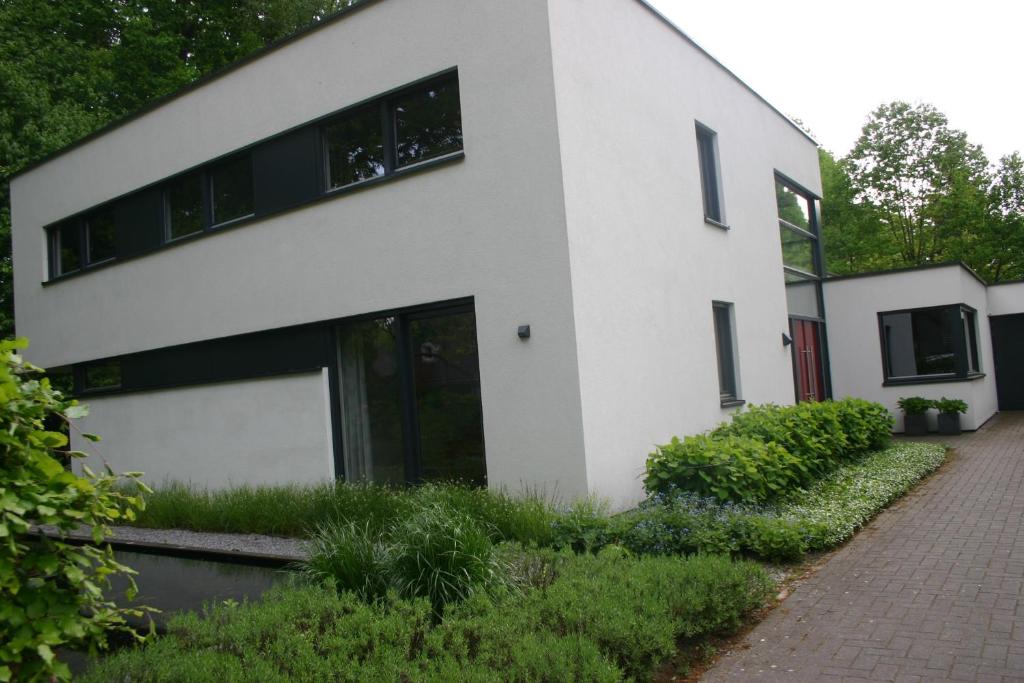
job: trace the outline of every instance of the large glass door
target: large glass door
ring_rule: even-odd
[[[472,305],[389,316],[347,325],[339,331],[339,366],[341,375],[342,435],[346,480],[388,483],[452,480],[481,485],[486,483],[478,352],[475,321]]]

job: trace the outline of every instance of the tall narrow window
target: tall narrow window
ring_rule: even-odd
[[[110,207],[96,212],[88,216],[86,222],[87,262],[93,264],[112,259],[116,255],[115,248],[114,213]]]
[[[721,402],[727,404],[738,400],[736,373],[735,347],[732,322],[732,304],[721,302],[713,302],[713,308],[714,326]]]
[[[397,167],[402,167],[455,152],[463,149],[463,141],[458,79],[452,77],[400,96],[392,102],[394,118]]]
[[[381,107],[376,103],[342,115],[330,122],[323,130],[328,168],[328,189],[334,189],[372,178],[384,175],[385,171],[382,119]]]
[[[696,134],[704,212],[705,218],[719,224],[724,224],[717,153],[717,134],[710,129],[698,123],[696,127]]]
[[[180,177],[171,182],[167,188],[165,196],[166,200],[166,222],[167,240],[173,240],[203,231],[203,218],[202,173],[196,172]]]
[[[232,158],[214,167],[210,172],[210,185],[212,209],[212,224],[217,225],[253,214],[254,208],[252,164],[250,155],[246,153]]]
[[[51,276],[58,276],[79,270],[82,265],[81,246],[81,233],[79,220],[71,219],[50,229],[51,247]]]

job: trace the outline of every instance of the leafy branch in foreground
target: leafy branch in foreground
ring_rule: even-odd
[[[128,599],[134,598],[133,570],[116,561],[109,546],[99,547],[113,522],[132,518],[144,504],[140,493],[147,490],[136,472],[119,477],[108,471],[98,475],[83,466],[84,477],[67,470],[61,458],[84,457],[82,453],[64,450],[69,442],[64,434],[47,427],[86,415],[86,408],[56,392],[41,371],[23,360],[17,350],[28,346],[24,340],[0,341],[0,421],[6,428],[0,432],[0,681],[68,680],[70,672],[66,664],[58,660],[53,650],[64,645],[94,651],[106,648],[108,630],[124,631],[142,640],[126,623],[127,616],[143,617],[145,608],[121,609],[103,594],[112,575],[125,575],[129,580]],[[91,528],[95,546],[73,544],[33,534],[34,528],[45,524],[62,534],[83,525]]]

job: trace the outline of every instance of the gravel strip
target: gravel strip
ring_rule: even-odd
[[[211,533],[172,529],[153,529],[123,526],[112,527],[111,539],[120,541],[158,544],[183,547],[192,549],[243,554],[266,555],[298,560],[307,558],[303,540],[254,534]],[[77,538],[90,538],[91,534],[86,526],[68,535]],[[43,526],[40,530],[48,534],[55,534],[55,528]]]

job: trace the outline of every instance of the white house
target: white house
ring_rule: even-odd
[[[22,172],[12,182],[17,332],[32,339],[28,359],[55,372],[67,371],[92,412],[81,428],[105,436],[96,448],[72,438],[119,470],[143,470],[154,484],[170,478],[208,484],[349,479],[399,482],[456,477],[515,490],[527,485],[565,498],[595,492],[623,506],[640,498],[644,459],[656,443],[712,427],[745,401],[782,403],[829,396],[817,210],[820,183],[815,142],[653,9],[640,0],[381,0],[364,2],[80,142]]]
[[[959,398],[968,404],[968,413],[960,419],[963,429],[978,429],[999,410],[1024,410],[1024,282],[989,285],[961,263],[945,263],[917,268],[828,278],[824,285],[832,384],[835,397],[856,396],[884,403],[897,417],[897,431],[903,431],[902,416],[896,404],[900,397]],[[936,414],[932,411],[930,421],[935,428]]]

